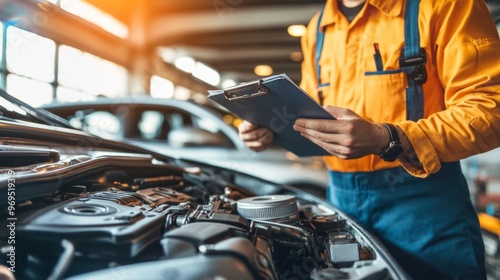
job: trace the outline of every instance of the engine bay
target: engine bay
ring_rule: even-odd
[[[309,195],[243,176],[238,176],[226,171],[216,171],[197,168],[182,168],[155,164],[141,159],[134,164],[124,162],[97,168],[86,168],[84,172],[67,172],[68,168],[76,168],[86,161],[72,159],[65,160],[68,164],[54,163],[42,169],[58,172],[57,189],[52,195],[45,195],[24,201],[16,206],[17,215],[16,234],[16,279],[392,279],[396,278],[390,264],[376,247],[376,240],[370,238],[348,218]],[[27,189],[52,185],[32,178],[25,183]],[[8,233],[2,232],[1,240],[2,249],[8,248]],[[28,173],[37,173],[40,177],[40,167],[31,167]],[[8,255],[2,254],[3,262],[9,262]],[[16,170],[20,174],[28,169]],[[108,163],[111,157],[103,157]],[[141,178],[138,174],[148,175]]]

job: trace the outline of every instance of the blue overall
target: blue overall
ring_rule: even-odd
[[[477,216],[471,201],[468,187],[458,162],[443,163],[441,170],[425,179],[412,177],[402,167],[372,172],[338,172],[330,171],[330,184],[327,197],[331,203],[358,221],[381,240],[398,263],[415,279],[486,279],[484,263],[484,248]]]

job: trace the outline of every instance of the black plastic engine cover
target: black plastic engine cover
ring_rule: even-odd
[[[136,256],[149,245],[161,239],[165,222],[165,214],[147,210],[147,208],[139,206],[126,206],[110,201],[99,199],[79,198],[55,205],[36,212],[29,217],[23,220],[17,232],[22,245],[30,246],[30,251],[38,249],[42,253],[54,252],[54,248],[58,248],[62,239],[66,239],[73,243],[77,252],[84,256],[102,257],[129,258]]]

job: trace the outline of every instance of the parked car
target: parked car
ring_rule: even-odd
[[[0,91],[0,214],[1,218],[0,245],[0,278],[5,279],[140,279],[333,279],[407,279],[407,275],[376,238],[347,216],[324,200],[303,191],[235,171],[210,165],[201,156],[199,162],[177,159],[125,143],[105,139],[71,127],[67,121],[42,110],[31,107]]]
[[[107,138],[124,141],[174,157],[186,159],[199,160],[221,167],[232,169],[277,183],[288,184],[318,195],[324,196],[328,180],[327,171],[320,157],[300,158],[275,145],[262,152],[255,152],[246,147],[244,143],[238,136],[237,130],[233,124],[238,121],[235,116],[226,111],[213,106],[198,104],[194,102],[170,99],[159,99],[148,97],[131,97],[117,99],[99,98],[94,101],[49,104],[41,107],[55,114],[70,121],[74,125],[94,134]]]

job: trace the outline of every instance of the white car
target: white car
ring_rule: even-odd
[[[147,97],[131,97],[116,99],[99,98],[94,101],[49,104],[41,107],[70,121],[74,125],[94,134],[105,138],[129,142],[135,145],[173,157],[206,162],[212,165],[226,168],[262,178],[272,182],[294,186],[311,193],[324,197],[328,181],[327,171],[320,157],[312,157],[300,158],[289,152],[277,146],[272,146],[262,152],[255,152],[247,148],[240,138],[234,125],[236,118],[231,114],[214,106],[203,105],[188,101],[168,99],[158,99]]]

